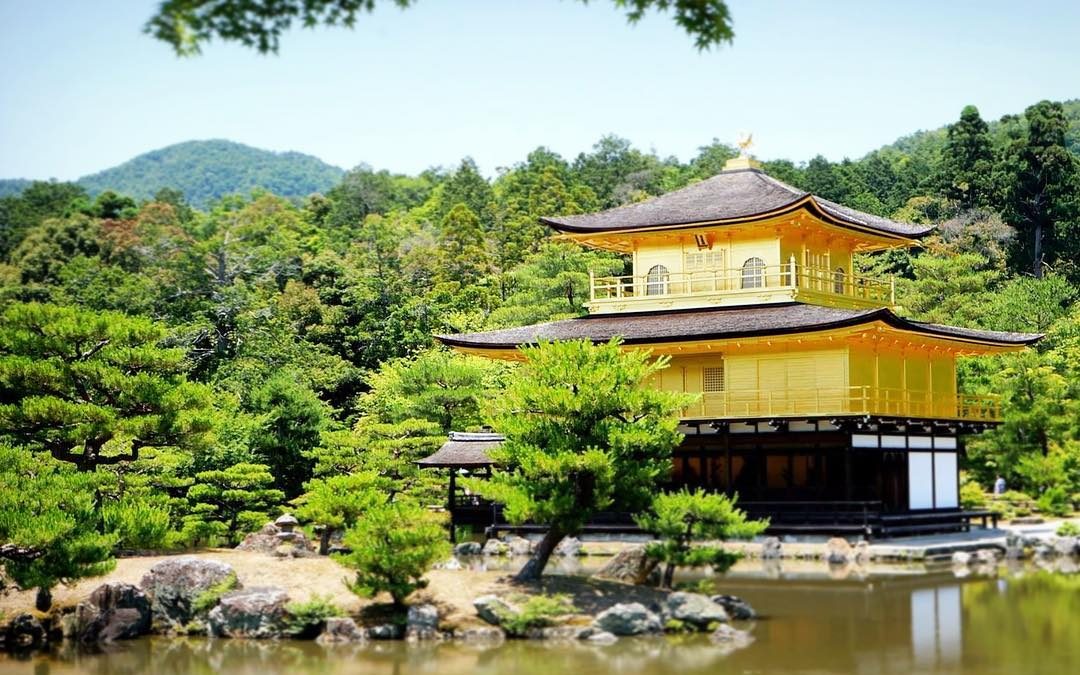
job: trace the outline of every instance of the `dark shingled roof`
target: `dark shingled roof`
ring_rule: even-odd
[[[502,435],[494,433],[477,433],[451,432],[448,440],[433,454],[416,462],[421,467],[431,468],[446,467],[478,467],[487,466],[493,464],[486,451],[496,448],[505,440]]]
[[[437,336],[443,343],[452,346],[497,349],[509,349],[543,340],[589,339],[596,342],[604,342],[616,336],[621,337],[625,344],[644,344],[682,340],[716,339],[809,332],[865,324],[880,320],[893,327],[952,339],[981,341],[1010,346],[1031,344],[1041,338],[1042,334],[1012,333],[969,329],[912,321],[898,316],[887,308],[865,309],[844,309],[796,303],[658,312],[600,314],[527,326],[475,333]]]
[[[844,226],[868,229],[892,236],[917,237],[927,234],[934,227],[897,222],[855,210],[809,194],[773,178],[756,169],[728,170],[695,184],[645,201],[590,214],[540,218],[543,222],[562,232],[581,233],[643,229],[655,227],[749,218],[763,214],[806,208],[826,220]],[[807,197],[812,197],[806,204],[800,205]]]

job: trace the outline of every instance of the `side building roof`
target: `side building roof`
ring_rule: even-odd
[[[581,339],[603,342],[619,336],[626,345],[642,345],[678,341],[734,338],[802,333],[862,325],[880,321],[895,328],[954,340],[987,343],[1004,346],[1022,346],[1031,344],[1042,338],[1041,334],[1003,332],[970,329],[915,321],[900,317],[887,308],[863,309],[844,309],[798,303],[656,312],[599,314],[533,325],[475,333],[436,336],[443,343],[453,347],[485,349],[511,349],[545,340],[549,341]]]
[[[935,227],[898,222],[855,210],[797,189],[756,169],[739,169],[724,171],[708,179],[645,201],[589,214],[539,218],[542,222],[563,233],[599,233],[613,231],[644,230],[674,226],[729,221],[750,221],[805,209],[826,221],[844,227],[904,238],[922,237]]]
[[[495,433],[482,433],[450,432],[448,441],[441,446],[435,453],[416,462],[421,468],[473,468],[489,466],[492,462],[487,453],[491,450],[498,447],[505,440],[502,435]]]

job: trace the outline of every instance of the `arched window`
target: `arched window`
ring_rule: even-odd
[[[656,265],[650,269],[647,276],[646,295],[662,295],[667,293],[667,283],[669,280],[669,271],[664,265]]]
[[[845,272],[843,268],[839,267],[835,270],[833,277],[834,293],[843,295],[845,291]]]
[[[748,258],[743,264],[742,269],[742,288],[760,288],[764,286],[764,280],[765,265],[763,259],[756,257]]]

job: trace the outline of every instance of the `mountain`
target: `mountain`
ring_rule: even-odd
[[[11,195],[15,195],[21,193],[25,188],[29,187],[32,181],[27,179],[0,179],[0,198]]]
[[[202,208],[214,200],[228,194],[249,194],[253,188],[262,188],[284,197],[303,197],[315,192],[323,192],[339,182],[345,171],[315,157],[295,152],[272,152],[225,140],[207,140],[182,142],[140,155],[118,166],[81,178],[77,182],[93,195],[109,189],[138,199],[148,199],[163,187],[181,190],[191,204]]]

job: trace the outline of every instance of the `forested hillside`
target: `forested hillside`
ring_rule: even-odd
[[[298,203],[270,190],[224,198],[201,210],[183,196],[186,185],[159,184],[152,198],[133,199],[107,191],[93,198],[79,184],[35,183],[20,195],[0,198],[0,432],[13,453],[52,455],[58,467],[50,485],[66,485],[68,465],[95,472],[97,498],[110,510],[99,528],[129,549],[235,540],[280,504],[320,488],[330,476],[392,476],[408,491],[435,501],[439,493],[411,462],[436,447],[448,431],[481,427],[483,403],[502,387],[507,366],[449,353],[436,346],[433,334],[522,324],[579,314],[588,295],[588,273],[607,274],[627,269],[624,258],[552,240],[538,216],[587,212],[647,198],[716,174],[735,150],[713,141],[687,163],[641,151],[622,138],[604,137],[591,150],[569,160],[541,147],[491,181],[468,158],[452,169],[407,176],[361,168],[348,173],[333,187]],[[999,473],[1053,510],[1080,499],[1080,184],[1077,154],[1065,148],[1075,138],[1077,106],[1040,102],[1021,115],[989,126],[971,106],[944,132],[917,135],[855,161],[766,162],[769,174],[848,206],[909,221],[942,223],[923,248],[863,260],[875,273],[897,275],[900,311],[920,319],[1002,330],[1047,332],[1034,351],[964,365],[961,385],[967,392],[1003,395],[1006,423],[968,444],[967,476],[986,485]]]
[[[340,180],[343,170],[325,163],[317,158],[297,152],[276,153],[225,140],[186,141],[143,154],[118,166],[81,178],[76,182],[93,195],[110,190],[139,199],[149,199],[161,188],[178,189],[190,203],[203,208],[212,201],[229,194],[249,194],[253,189],[261,188],[283,197],[302,197],[327,190]]]

